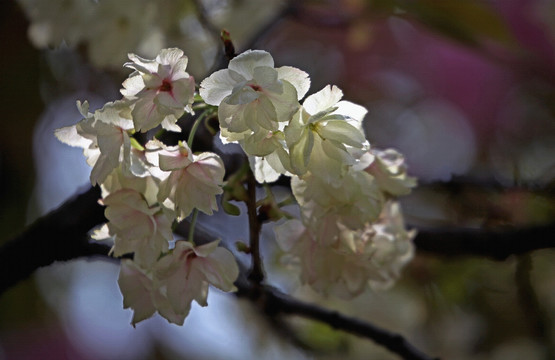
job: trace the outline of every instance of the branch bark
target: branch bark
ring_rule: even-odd
[[[23,233],[4,244],[0,248],[0,293],[27,277],[38,268],[49,265],[55,261],[64,261],[79,257],[107,254],[107,247],[97,243],[89,243],[87,233],[90,229],[106,221],[103,208],[98,202],[101,193],[96,187],[91,189],[69,200],[59,208],[44,216],[28,227]],[[448,228],[436,229],[420,229],[414,241],[418,251],[441,256],[482,256],[497,260],[503,260],[512,255],[518,255],[541,249],[555,248],[555,223],[535,227],[494,230]]]
[[[106,255],[107,247],[97,243],[89,243],[87,233],[91,228],[106,221],[103,208],[97,201],[100,197],[100,191],[96,188],[92,188],[84,193],[69,200],[59,208],[39,219],[18,236],[9,241],[0,248],[0,293],[24,279],[37,269],[57,261],[64,261],[83,256]],[[512,255],[518,255],[541,249],[555,248],[555,223],[535,227],[494,230],[450,228],[432,229],[420,229],[414,241],[418,251],[441,256],[482,256],[497,260],[503,260]]]
[[[426,229],[419,229],[414,242],[417,250],[441,256],[478,256],[487,257],[496,260],[504,260],[510,256],[524,254],[536,250],[550,248],[555,248],[555,223],[540,226],[492,230],[452,228]]]
[[[103,207],[98,202],[101,193],[98,188],[93,188],[69,200],[57,209],[39,219],[31,225],[21,234],[0,247],[0,294],[28,276],[40,267],[47,266],[56,261],[64,261],[85,257],[101,257],[108,260],[109,246],[97,243],[90,243],[87,233],[91,228],[106,221]],[[534,227],[497,230],[463,229],[420,229],[415,241],[418,250],[442,256],[459,256],[464,255],[483,256],[502,261],[511,255],[524,254],[534,250],[549,248],[555,248],[555,224]],[[401,336],[362,321],[294,299],[267,286],[262,286],[253,279],[248,279],[245,270],[238,282],[239,296],[250,298],[253,302],[262,306],[264,311],[270,315],[283,314],[300,316],[324,322],[335,328],[368,338],[398,354],[406,359],[431,359],[417,350]],[[214,239],[210,234],[201,231],[195,234],[207,241]],[[250,216],[257,216],[255,211]]]
[[[93,227],[106,221],[104,215],[104,207],[97,203],[101,193],[98,188],[90,188],[89,190],[65,202],[62,206],[37,220],[18,236],[12,239],[0,247],[0,294],[15,284],[31,275],[38,268],[49,265],[56,261],[65,261],[85,256],[107,255],[109,248],[104,245],[96,243],[90,243],[87,233]]]
[[[303,302],[281,292],[276,289],[266,285],[261,286],[246,280],[244,273],[235,284],[238,289],[236,296],[249,299],[255,306],[259,306],[270,318],[280,314],[289,315],[296,315],[305,318],[325,323],[336,329],[348,332],[354,335],[371,340],[407,360],[437,360],[440,358],[434,358],[427,355],[408,342],[404,337],[399,334],[383,329],[372,324],[353,317],[349,317],[336,311],[326,309],[314,304]]]

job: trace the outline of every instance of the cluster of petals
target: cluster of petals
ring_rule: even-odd
[[[174,204],[180,220],[185,218],[196,208],[209,215],[213,215],[213,210],[218,210],[216,196],[223,192],[222,188],[225,171],[221,158],[216,154],[209,152],[204,152],[197,155],[193,153],[186,143],[181,142],[176,146],[169,147],[156,140],[151,140],[146,146],[146,158],[162,171],[159,175],[161,179],[158,195],[158,200],[162,203],[167,200]]]
[[[165,129],[173,131],[181,131],[176,124],[179,117],[186,111],[192,112],[190,107],[193,101],[195,88],[194,78],[186,72],[188,59],[180,49],[173,48],[162,50],[154,60],[144,59],[134,54],[129,55],[130,62],[126,63],[125,66],[135,70],[123,84],[122,93],[132,109],[132,114],[135,130],[144,132],[160,125]]]
[[[368,287],[377,288],[390,286],[399,276],[401,269],[412,257],[414,232],[406,231],[397,197],[408,194],[417,182],[408,175],[403,156],[395,150],[380,151],[371,147],[364,134],[362,122],[367,110],[363,107],[342,99],[344,93],[335,86],[327,86],[303,100],[310,86],[308,75],[299,69],[286,66],[275,68],[273,58],[265,51],[249,50],[231,60],[228,68],[216,72],[201,82],[199,93],[206,104],[218,107],[220,136],[224,143],[237,142],[249,157],[251,167],[258,182],[272,182],[282,175],[290,176],[292,192],[300,208],[300,219],[289,220],[275,228],[278,244],[299,267],[302,281],[321,293],[349,297],[358,295]],[[133,324],[158,313],[172,323],[182,324],[189,311],[193,300],[205,307],[209,284],[225,291],[233,291],[238,269],[233,255],[215,242],[199,246],[186,241],[173,242],[172,224],[187,217],[196,209],[210,215],[218,208],[216,197],[223,193],[225,168],[221,158],[212,152],[194,154],[185,142],[170,147],[154,138],[142,146],[132,136],[137,131],[145,132],[160,126],[169,131],[181,131],[176,122],[186,111],[191,113],[195,90],[195,80],[186,72],[187,58],[180,49],[163,49],[153,61],[132,54],[126,66],[135,70],[123,84],[122,100],[107,104],[101,109],[90,114],[87,102],[77,104],[84,118],[76,125],[57,130],[56,135],[63,143],[82,148],[92,169],[91,183],[100,185],[107,223],[95,232],[95,239],[111,238],[114,242],[112,253],[117,257],[133,252],[133,260],[123,260],[118,282],[124,297],[124,307],[134,309]]]
[[[185,217],[196,207],[206,212],[216,209],[215,194],[220,193],[223,176],[223,165],[217,155],[209,153],[193,155],[185,143],[175,147],[167,147],[155,139],[145,145],[143,160],[152,176],[126,176],[120,168],[114,170],[101,185],[103,198],[101,202],[106,206],[105,215],[109,222],[95,232],[93,236],[96,240],[112,239],[114,243],[111,254],[117,256],[133,253],[133,260],[123,260],[118,282],[124,298],[124,307],[134,309],[132,325],[153,315],[156,311],[172,323],[182,324],[190,309],[192,300],[205,307],[209,284],[215,286],[224,291],[235,291],[233,283],[239,274],[234,256],[227,250],[217,246],[218,242],[197,246],[187,241],[177,241],[171,250],[173,239],[172,223]]]
[[[306,225],[297,219],[289,220],[275,228],[276,238],[280,246],[287,254],[287,262],[300,269],[301,282],[308,285],[314,290],[325,295],[331,295],[348,299],[358,295],[368,288],[381,289],[390,287],[398,278],[403,267],[412,259],[414,251],[412,243],[415,231],[406,231],[398,203],[388,202],[384,207],[379,220],[374,223],[369,223],[356,230],[349,229],[336,219],[328,218],[330,222],[336,221],[335,225],[340,229],[337,238],[328,237],[324,230]]]
[[[168,250],[169,243],[173,238],[172,227],[173,215],[171,211],[159,205],[150,206],[142,194],[134,189],[122,189],[112,193],[103,199],[102,203],[106,206],[105,215],[109,221],[107,225],[109,233],[114,238],[113,255],[117,257],[130,253],[134,253],[134,261],[142,266],[148,267],[154,263],[160,254]]]
[[[338,221],[352,229],[360,228],[366,223],[376,221],[381,213],[385,198],[382,192],[371,175],[363,171],[351,171],[338,182],[328,183],[319,177],[309,174],[301,178],[295,176],[291,180],[291,189],[301,209],[301,214],[306,224],[314,224],[318,226],[325,222],[327,227],[331,226],[329,221],[324,220],[330,216],[334,216],[338,219],[331,224]],[[327,230],[327,237],[337,236],[339,230],[336,226],[335,231]]]
[[[341,90],[335,86],[327,86],[318,92],[307,97],[301,106],[299,101],[305,96],[311,83],[306,73],[298,69],[286,66],[275,69],[273,58],[267,52],[259,50],[249,50],[231,60],[228,68],[216,72],[200,83],[200,94],[206,103],[217,106],[220,125],[220,136],[224,142],[238,142],[251,158],[251,166],[259,182],[273,182],[282,174],[303,176],[308,172],[324,178],[326,182],[337,181],[351,166],[356,165],[361,154],[370,148],[361,127],[362,120],[367,111],[363,107],[347,101],[341,101],[343,94]]]
[[[260,50],[250,50],[231,60],[228,69],[219,70],[200,83],[200,95],[207,104],[217,106],[220,125],[220,136],[224,142],[238,142],[249,157],[251,167],[258,182],[273,182],[282,174],[292,177],[291,184],[293,194],[300,208],[300,220],[291,220],[277,228],[278,238],[289,257],[297,258],[302,265],[301,276],[304,282],[323,293],[334,287],[341,294],[340,288],[351,295],[360,293],[367,284],[390,284],[412,253],[410,244],[413,234],[405,231],[399,206],[390,204],[390,199],[407,194],[416,184],[415,179],[408,176],[402,155],[394,150],[381,151],[370,147],[363,130],[362,122],[367,110],[363,107],[342,99],[343,93],[338,87],[329,85],[302,100],[311,84],[305,72],[291,67],[274,68],[274,61],[268,53]],[[405,250],[391,251],[387,262],[383,261],[388,244],[408,244]],[[394,220],[399,226],[393,231],[385,224]],[[377,263],[384,263],[383,269],[378,269]],[[338,266],[329,267],[330,262]]]
[[[335,86],[331,87],[329,85],[318,92],[307,97],[303,103],[302,107],[285,129],[285,139],[290,152],[291,165],[296,175],[301,176],[309,172],[329,182],[337,181],[348,171],[349,167],[357,164],[358,154],[369,146],[362,130],[362,121],[367,111],[364,107],[345,101],[340,101],[343,95],[342,91]]]
[[[83,148],[87,163],[93,167],[90,177],[91,183],[95,185],[103,182],[112,171],[123,163],[127,170],[131,161],[131,145],[128,131],[133,130],[133,123],[129,116],[127,107],[121,102],[108,103],[101,109],[97,110],[94,114],[89,112],[89,106],[87,102],[81,103],[77,102],[78,108],[84,118],[77,124],[56,130],[55,135],[60,141],[71,146]]]
[[[416,187],[416,178],[407,175],[407,167],[402,154],[393,149],[380,150],[376,149],[371,149],[369,153],[373,158],[373,160],[365,170],[365,171],[374,176],[376,182],[383,191],[391,196],[399,196],[409,194],[412,188]]]
[[[217,208],[216,195],[221,194],[225,169],[221,158],[213,153],[194,154],[187,144],[181,142],[176,146],[168,146],[153,138],[142,147],[132,135],[137,131],[147,131],[159,126],[168,130],[180,130],[176,124],[177,118],[191,110],[194,94],[194,79],[186,73],[187,59],[179,49],[164,49],[152,61],[130,54],[132,62],[125,64],[136,71],[124,82],[123,99],[106,105],[93,113],[89,112],[88,102],[77,104],[83,118],[78,124],[56,130],[58,139],[69,145],[83,148],[88,163],[92,166],[91,184],[100,185],[107,223],[94,231],[93,238],[97,240],[111,239],[113,243],[111,254],[118,257],[132,253],[134,260],[124,260],[119,281],[124,298],[124,305],[134,310],[133,324],[148,317],[157,311],[171,322],[182,324],[193,300],[205,306],[209,283],[225,291],[235,290],[233,283],[239,274],[233,254],[214,243],[198,246],[186,241],[178,241],[172,250],[174,237],[172,227],[174,221],[181,221],[195,209],[211,215]]]
[[[233,284],[239,273],[238,266],[232,253],[222,247],[218,247],[218,241],[199,246],[195,246],[186,241],[177,241],[174,248],[147,270],[132,260],[123,260],[118,281],[121,290],[124,295],[124,308],[133,308],[134,312],[132,321],[133,325],[153,315],[156,311],[170,322],[175,324],[182,325],[190,310],[193,299],[201,306],[207,306],[208,285],[214,286],[224,291],[228,292],[237,290]]]
[[[293,114],[299,109],[298,100],[304,97],[310,85],[310,81],[306,73],[298,69],[286,66],[274,69],[274,60],[269,53],[259,50],[249,50],[230,60],[228,69],[218,70],[200,83],[200,95],[207,104],[218,106],[218,114],[223,140],[228,142],[241,140],[253,134],[266,133],[279,130],[281,122],[288,122]]]
[[[416,184],[416,180],[406,174],[406,166],[401,155],[393,150],[380,151],[372,149],[360,156],[357,164],[352,166],[342,175],[331,181],[309,171],[303,177],[294,176],[291,181],[291,189],[300,208],[300,220],[290,220],[275,228],[278,244],[300,269],[301,281],[321,293],[345,297],[356,296],[366,288],[380,289],[390,287],[399,276],[401,270],[413,256],[412,240],[415,235],[414,231],[406,231],[399,203],[390,200],[400,195],[408,194]]]

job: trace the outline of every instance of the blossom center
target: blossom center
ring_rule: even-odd
[[[254,84],[249,84],[248,86],[252,88],[253,90],[257,91],[257,92],[262,90],[261,86]]]
[[[159,91],[164,92],[171,92],[172,88],[172,83],[166,79],[165,78],[162,82],[161,86],[159,87]]]

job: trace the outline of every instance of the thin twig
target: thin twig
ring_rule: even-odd
[[[282,10],[276,13],[271,19],[266,22],[266,24],[257,30],[255,35],[248,41],[246,43],[244,50],[252,49],[256,49],[260,41],[267,36],[285,19],[298,13],[298,0],[289,0],[285,5]],[[212,73],[220,69],[227,67],[230,59],[222,54],[217,58],[221,59],[213,65],[209,73]],[[232,38],[233,34],[228,34],[229,38],[228,41],[232,43]],[[225,48],[230,46],[223,41],[222,41]],[[233,46],[234,50],[239,50],[234,46]],[[225,49],[220,50],[225,53]]]
[[[319,321],[327,324],[334,328],[351,333],[355,335],[369,339],[397,354],[407,360],[431,360],[433,358],[423,353],[407,341],[404,337],[399,334],[382,329],[370,323],[351,317],[346,316],[335,311],[322,308],[312,304],[308,304],[276,292],[267,292],[269,299],[269,306],[281,313],[295,315]]]
[[[251,268],[249,272],[248,279],[256,284],[260,284],[264,279],[264,274],[263,265],[260,253],[260,233],[262,225],[258,217],[256,199],[256,181],[250,168],[247,174],[247,192],[248,198],[245,202],[247,207],[249,225],[250,251],[252,261]]]

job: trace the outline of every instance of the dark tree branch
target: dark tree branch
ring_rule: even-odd
[[[106,254],[107,247],[97,243],[89,243],[86,233],[95,226],[105,222],[103,207],[97,203],[100,196],[99,189],[91,188],[90,190],[69,200],[59,208],[39,219],[20,235],[0,246],[0,293],[24,279],[37,269],[57,261],[64,261],[79,257]],[[522,254],[541,249],[555,248],[555,224],[532,227],[498,230],[464,229],[420,229],[415,239],[417,250],[436,255],[447,256],[483,256],[502,261],[511,255]]]
[[[504,260],[510,256],[521,254],[540,249],[555,248],[555,224],[521,228],[495,230],[451,228],[435,229],[419,229],[417,235],[414,240],[417,250],[444,256],[479,256],[488,257],[497,260]]]
[[[250,288],[238,285],[239,291],[237,296],[249,297],[256,304],[263,306],[266,313],[272,316],[279,314],[294,315],[313,320],[325,323],[336,329],[344,331],[365,338],[369,339],[407,360],[430,360],[435,359],[425,354],[413,346],[401,335],[378,327],[374,325],[356,318],[346,316],[336,311],[326,309],[313,304],[306,303],[293,298],[274,289],[265,286],[260,296],[261,301],[257,298],[250,297]]]
[[[101,193],[96,187],[69,200],[57,209],[39,219],[20,235],[0,247],[0,293],[27,277],[38,268],[49,265],[56,261],[64,261],[82,257],[101,256],[107,258],[109,246],[89,242],[87,232],[93,227],[106,221],[103,207],[97,203]],[[555,247],[555,224],[535,227],[499,230],[461,229],[421,229],[415,239],[417,248],[423,251],[446,256],[464,255],[485,256],[502,261],[512,254],[523,254],[534,250]],[[261,306],[266,313],[273,316],[280,314],[296,315],[327,323],[332,327],[371,339],[407,359],[431,359],[415,349],[400,336],[356,319],[294,299],[273,289],[246,278],[246,272],[243,268],[241,277],[237,284],[240,296],[249,298]],[[214,239],[210,234],[199,231],[195,236],[201,241]],[[256,204],[251,205],[250,216],[256,217]]]
[[[537,194],[550,195],[555,195],[555,188],[551,185],[540,184],[532,182],[525,183],[511,184],[504,183],[494,179],[478,179],[466,176],[454,176],[448,181],[419,182],[418,187],[420,188],[424,187],[436,190],[443,190],[457,194],[465,190],[474,191],[488,191],[495,192],[520,191],[524,191]]]
[[[42,217],[29,226],[23,233],[4,244],[0,249],[0,294],[12,286],[31,275],[38,268],[49,265],[56,261],[65,261],[84,256],[88,257],[96,255],[107,255],[109,248],[97,243],[89,243],[87,232],[93,227],[106,221],[104,215],[104,207],[97,203],[101,193],[98,188],[90,188],[89,190],[69,200],[57,209]]]
[[[2,275],[0,283],[0,293],[27,277],[38,268],[49,265],[56,261],[63,261],[85,257],[98,256],[105,259],[114,259],[108,256],[109,246],[96,243],[90,243],[87,234],[90,229],[106,220],[104,216],[104,208],[97,203],[101,193],[96,187],[69,200],[60,207],[36,221],[24,232],[4,245],[0,249],[0,270]],[[270,287],[261,285],[248,279],[246,268],[242,267],[240,276],[236,283],[239,290],[237,296],[250,298],[254,304],[261,305],[264,312],[272,316],[280,314],[296,315],[327,323],[335,328],[368,338],[398,354],[406,359],[431,359],[414,348],[403,337],[354,318],[347,317],[336,312],[305,303],[281,293]],[[213,236],[202,230],[195,232],[195,239],[200,243],[214,240]],[[185,226],[182,230],[187,231]]]
[[[355,318],[346,316],[336,311],[326,309],[314,304],[306,303],[281,292],[271,286],[263,285],[252,280],[250,275],[253,270],[247,271],[245,266],[239,262],[240,274],[235,284],[238,289],[236,296],[250,300],[253,305],[258,307],[263,313],[267,315],[270,322],[279,320],[278,315],[295,315],[305,318],[325,323],[334,328],[343,331],[371,340],[407,360],[439,360],[439,358],[433,358],[420,351],[406,340],[402,335],[383,329],[372,324]],[[214,238],[205,231],[202,231],[203,237],[200,242],[207,242]],[[297,343],[295,337],[290,335],[289,338],[300,346],[304,344]]]

